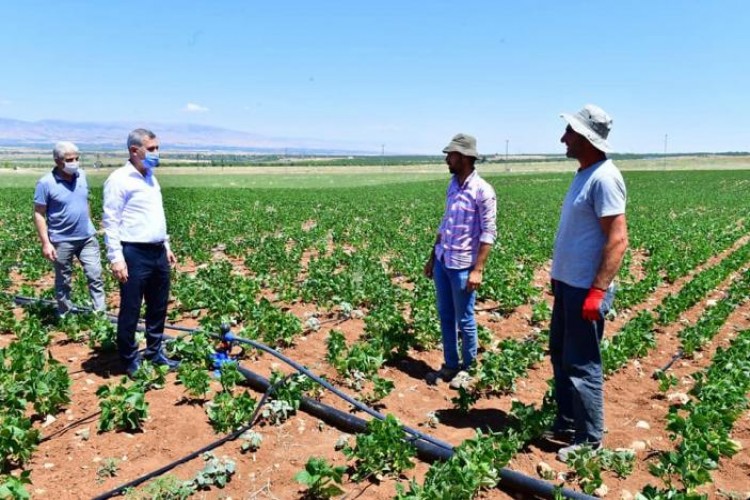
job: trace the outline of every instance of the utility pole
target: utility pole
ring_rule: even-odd
[[[509,157],[509,139],[506,139],[505,144],[505,157],[506,167],[506,171],[510,172]]]
[[[383,144],[381,144],[381,168],[384,172],[385,167],[384,164],[384,149],[385,145]]]
[[[668,134],[664,134],[664,152],[663,165],[663,169],[666,170],[667,158],[667,152],[668,138]]]

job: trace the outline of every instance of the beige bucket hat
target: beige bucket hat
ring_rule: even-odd
[[[575,131],[583,136],[596,148],[603,152],[608,153],[613,151],[607,140],[612,124],[612,120],[608,114],[598,106],[591,104],[587,104],[575,115],[564,113],[560,115],[571,127]]]
[[[459,133],[454,136],[449,144],[443,149],[443,153],[458,152],[466,156],[470,156],[479,159],[479,155],[476,148],[476,138],[467,134]]]

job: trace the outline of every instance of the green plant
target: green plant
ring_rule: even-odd
[[[195,477],[190,483],[196,490],[208,490],[212,485],[222,489],[229,483],[236,470],[236,465],[234,461],[226,457],[219,459],[209,452],[204,454],[203,458],[206,463],[201,471],[199,471]]]
[[[30,477],[30,471],[24,471],[17,477],[10,475],[0,475],[0,498],[5,499],[24,500],[32,498],[26,489],[25,485],[31,484]]]
[[[344,493],[341,488],[342,478],[346,467],[340,466],[333,466],[327,462],[324,458],[314,457],[310,457],[307,462],[304,469],[296,474],[294,479],[307,487],[304,497],[308,499],[325,500]]]
[[[201,365],[193,361],[183,361],[178,368],[177,378],[179,382],[183,384],[187,393],[191,398],[204,399],[210,391],[211,377],[208,371]]]
[[[227,392],[221,392],[215,395],[211,403],[205,408],[212,426],[217,433],[221,433],[230,431],[248,423],[256,407],[256,400],[251,397],[246,391],[237,396]]]
[[[91,349],[107,352],[112,352],[116,350],[116,326],[105,315],[97,315],[96,319],[94,320],[89,333],[88,344]]]
[[[373,387],[372,392],[367,393],[363,396],[363,400],[366,404],[370,404],[378,402],[391,393],[395,386],[393,382],[390,380],[375,375],[372,377]]]
[[[677,386],[679,382],[676,376],[670,373],[667,373],[659,369],[655,374],[657,379],[659,382],[659,392],[666,392],[672,388]]]
[[[195,488],[190,481],[183,481],[174,476],[168,474],[155,479],[142,489],[132,489],[126,492],[125,498],[129,500],[151,500],[155,499],[162,500],[185,500],[194,494]]]
[[[240,450],[244,453],[248,451],[257,451],[260,447],[262,443],[263,438],[261,434],[257,432],[252,430],[248,430],[241,435],[239,439],[242,441]]]
[[[33,428],[30,419],[22,415],[2,415],[2,419],[0,422],[0,472],[8,472],[11,465],[22,465],[30,459],[39,441],[39,431]]]
[[[585,493],[591,494],[604,483],[600,474],[602,473],[601,464],[596,458],[598,452],[594,450],[590,447],[584,446],[568,455],[566,463],[572,467],[578,479],[579,484]]]
[[[220,367],[220,383],[224,392],[230,392],[236,385],[244,380],[244,376],[239,371],[236,363],[223,363]]]
[[[546,302],[542,300],[538,300],[533,304],[532,308],[531,323],[535,325],[549,322],[551,318],[552,312],[549,306]]]
[[[624,478],[630,475],[633,471],[635,460],[635,455],[634,451],[629,449],[617,450],[612,450],[604,448],[598,451],[597,457],[603,469],[613,471],[619,478]]]
[[[100,407],[101,411],[98,428],[99,432],[105,432],[114,429],[129,431],[139,430],[148,415],[148,404],[145,400],[145,392],[143,386],[137,383],[128,385],[128,379],[123,377],[120,383],[114,386],[104,385],[97,390],[96,394],[100,400]]]
[[[326,354],[326,360],[331,364],[335,366],[346,349],[346,343],[344,335],[340,330],[332,329],[329,334],[326,340],[327,351]]]
[[[133,375],[134,382],[138,384],[146,391],[153,389],[163,389],[166,383],[166,376],[169,371],[169,367],[165,365],[155,365],[147,360],[143,360],[138,368]]]
[[[115,477],[119,469],[119,460],[115,458],[106,458],[102,463],[97,469],[96,474],[97,478],[97,482],[101,483],[102,482],[109,478]]]
[[[355,448],[347,446],[343,450],[347,457],[356,459],[355,471],[352,475],[353,481],[360,481],[371,476],[378,478],[383,475],[398,474],[415,466],[411,459],[416,454],[416,450],[412,444],[405,441],[403,427],[393,415],[389,414],[384,420],[374,419],[367,423],[367,432],[357,435]]]

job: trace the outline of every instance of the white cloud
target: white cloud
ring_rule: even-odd
[[[199,113],[208,112],[209,108],[206,107],[195,103],[189,103],[191,102],[187,103],[183,109],[184,112]]]

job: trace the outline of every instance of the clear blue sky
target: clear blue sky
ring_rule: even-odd
[[[507,139],[511,153],[562,152],[560,111],[574,112],[590,101],[603,107],[615,119],[610,141],[619,152],[663,152],[666,133],[669,152],[750,150],[750,2],[744,1],[468,1],[239,1],[137,1],[4,1],[0,33],[3,73],[0,83],[0,117],[30,120],[54,118],[78,121],[180,122],[219,126],[268,136],[324,139],[341,145],[387,152],[437,153],[459,130],[477,136],[480,153],[504,152]]]

